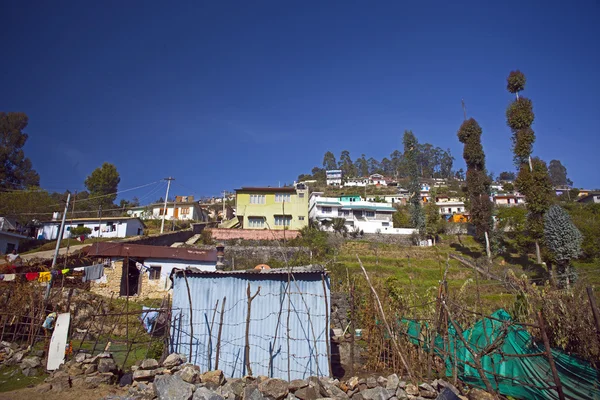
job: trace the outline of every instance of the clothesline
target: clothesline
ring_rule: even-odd
[[[18,273],[4,274],[0,274],[0,281],[8,282],[16,280],[18,276],[24,276],[27,281],[49,282],[51,280],[51,276],[66,275],[74,271],[84,271],[83,282],[99,279],[103,276],[104,264],[95,264],[89,266],[58,269],[54,269],[51,271]]]

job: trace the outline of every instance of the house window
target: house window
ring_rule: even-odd
[[[305,194],[306,193],[301,192],[299,193],[298,194],[299,198],[304,198]]]
[[[113,222],[107,222],[107,232],[112,232],[116,231],[116,228]]]
[[[366,211],[366,217],[375,217],[375,212],[373,211]]]
[[[382,226],[385,227],[389,227],[389,222],[382,222]]]
[[[350,215],[350,211],[348,210],[342,210],[342,215],[344,216],[348,216]]]
[[[181,214],[189,214],[190,209],[189,207],[187,208],[181,208]]]
[[[459,208],[456,210],[460,213],[462,210],[463,209]]]
[[[149,280],[158,280],[160,279],[161,271],[161,266],[150,266],[149,273]]]
[[[332,212],[332,208],[330,207],[322,207],[322,213],[327,214]]]
[[[290,226],[291,223],[292,217],[288,215],[275,215],[275,226]]]
[[[302,216],[297,217],[299,218],[299,221],[303,221],[306,219],[304,218],[306,217]]]
[[[275,201],[279,203],[283,202],[287,202],[289,203],[291,199],[291,195],[289,194],[276,194],[275,197]]]
[[[249,227],[254,228],[263,228],[264,226],[264,221],[265,223],[264,217],[248,217]]]
[[[251,196],[250,194],[250,203],[253,204],[265,204],[265,195],[252,194]]]

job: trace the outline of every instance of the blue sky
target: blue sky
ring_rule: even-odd
[[[144,185],[170,175],[176,178],[172,194],[210,195],[241,186],[284,184],[322,162],[323,152],[349,150],[354,159],[363,153],[380,159],[400,147],[403,130],[412,129],[420,141],[451,149],[459,167],[464,165],[456,132],[462,121],[461,99],[465,99],[468,115],[477,119],[483,129],[483,142],[490,172],[513,169],[509,130],[505,122],[505,108],[513,97],[505,90],[507,73],[518,68],[529,78],[524,95],[533,100],[536,119],[533,127],[538,137],[533,152],[547,161],[560,158],[577,187],[600,187],[596,158],[600,147],[600,44],[600,4],[592,0],[573,2],[533,1],[477,2],[332,1],[178,2],[139,1],[65,2],[4,2],[0,19],[3,55],[0,77],[0,111],[25,111],[30,117],[26,153],[41,176],[41,186],[53,190],[82,190],[85,177],[105,160],[116,165],[121,175],[121,189]],[[123,195],[156,199],[149,186]]]

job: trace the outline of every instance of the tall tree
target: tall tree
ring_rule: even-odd
[[[549,164],[549,173],[552,184],[556,187],[559,186],[572,186],[573,182],[567,177],[567,167],[563,166],[560,160],[551,160]]]
[[[452,177],[452,173],[454,158],[451,154],[449,147],[447,150],[442,152],[440,160],[440,173],[442,178],[448,179]]]
[[[459,141],[464,144],[463,157],[467,166],[466,178],[468,199],[468,206],[472,222],[476,229],[476,238],[482,242],[485,238],[486,233],[491,231],[492,224],[492,204],[490,200],[490,177],[486,174],[485,161],[485,156],[481,142],[482,129],[475,119],[471,118],[463,122],[458,132]]]
[[[539,243],[543,238],[544,213],[549,209],[552,192],[552,187],[545,163],[539,159],[533,161],[531,157],[535,135],[531,127],[535,118],[533,111],[532,101],[524,97],[520,97],[518,93],[525,89],[526,78],[519,70],[510,72],[507,81],[507,88],[510,93],[516,94],[516,100],[509,105],[506,112],[507,123],[513,134],[512,139],[515,164],[518,168],[518,175],[515,183],[518,191],[525,195],[528,214],[528,228],[529,236],[535,241],[536,251],[536,257],[538,264],[542,262]]]
[[[403,140],[405,161],[409,179],[407,189],[409,193],[409,208],[411,219],[411,223],[414,228],[419,230],[420,235],[424,233],[425,225],[425,218],[421,203],[420,196],[419,167],[417,163],[418,146],[418,142],[412,131],[408,130],[404,134]]]
[[[27,127],[28,119],[27,115],[23,113],[13,112],[5,113],[0,111],[0,188],[5,189],[23,189],[29,186],[39,186],[39,174],[32,168],[32,164],[29,158],[25,157],[23,148],[29,136],[22,131]]]
[[[385,174],[385,171],[382,170],[382,165],[379,161],[372,157],[370,158],[369,158],[367,162],[368,164],[368,173],[370,174],[381,173]],[[385,157],[384,160],[386,160]]]
[[[403,155],[400,151],[396,150],[395,150],[391,153],[390,158],[391,162],[391,166],[394,172],[393,174],[396,179],[400,177],[404,177],[406,175],[400,175],[400,171],[403,161]]]
[[[356,176],[356,173],[353,162],[350,156],[350,152],[347,150],[342,150],[338,163],[338,166],[342,171],[344,177],[351,177]]]
[[[328,151],[324,154],[323,163],[323,168],[326,170],[333,170],[337,169],[337,164],[335,156],[332,152]]]
[[[566,288],[570,289],[570,284],[574,279],[574,275],[571,269],[571,260],[578,257],[581,253],[581,247],[583,240],[582,234],[573,223],[568,213],[562,207],[554,205],[549,208],[544,217],[545,221],[544,231],[547,247],[552,253],[557,264],[557,271],[559,275],[559,282],[563,283]]]
[[[424,208],[426,223],[425,232],[427,236],[431,238],[434,246],[435,246],[437,236],[440,232],[443,226],[442,218],[441,217],[439,208],[436,204],[434,200],[432,200],[426,204]],[[431,197],[435,200],[435,193],[431,193]]]
[[[116,194],[120,181],[120,177],[116,167],[112,164],[105,162],[102,166],[94,170],[86,179],[84,183],[90,194],[90,197],[99,197],[93,202],[97,205],[102,205],[103,208],[108,208],[112,206],[118,194]]]
[[[361,176],[368,176],[369,174],[369,167],[365,154],[362,154],[361,157],[356,160],[354,165],[355,167],[356,173]]]

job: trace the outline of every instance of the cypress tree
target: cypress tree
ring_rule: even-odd
[[[423,234],[425,229],[425,218],[420,199],[420,193],[419,170],[417,162],[418,143],[414,134],[410,131],[405,131],[403,139],[404,149],[404,156],[405,164],[409,177],[409,181],[407,189],[409,192],[409,208],[411,219],[411,223],[414,228],[419,230],[419,234]]]
[[[506,111],[507,124],[513,133],[512,138],[514,161],[518,169],[518,175],[515,183],[517,190],[525,196],[528,213],[527,228],[529,234],[535,241],[537,262],[542,263],[539,242],[544,238],[544,214],[550,206],[551,201],[552,187],[546,164],[538,158],[532,159],[533,145],[535,141],[535,133],[531,127],[535,118],[531,99],[519,96],[519,92],[524,90],[526,82],[524,74],[517,70],[510,73],[507,79],[507,90],[511,93],[516,94],[516,99],[508,107]]]
[[[577,258],[581,253],[581,247],[583,240],[582,234],[573,223],[568,213],[561,207],[557,205],[553,205],[548,210],[544,217],[545,221],[544,232],[547,247],[552,253],[557,264],[557,268],[559,275],[559,280],[568,290],[570,287],[570,283],[574,281],[575,275],[570,266],[571,259]]]
[[[468,200],[468,207],[471,217],[471,221],[476,229],[476,239],[482,242],[484,241],[486,232],[490,231],[492,227],[492,204],[490,200],[490,177],[486,174],[485,161],[485,156],[481,142],[482,129],[475,119],[471,118],[463,122],[458,132],[459,141],[464,144],[463,157],[467,166],[466,180]]]

